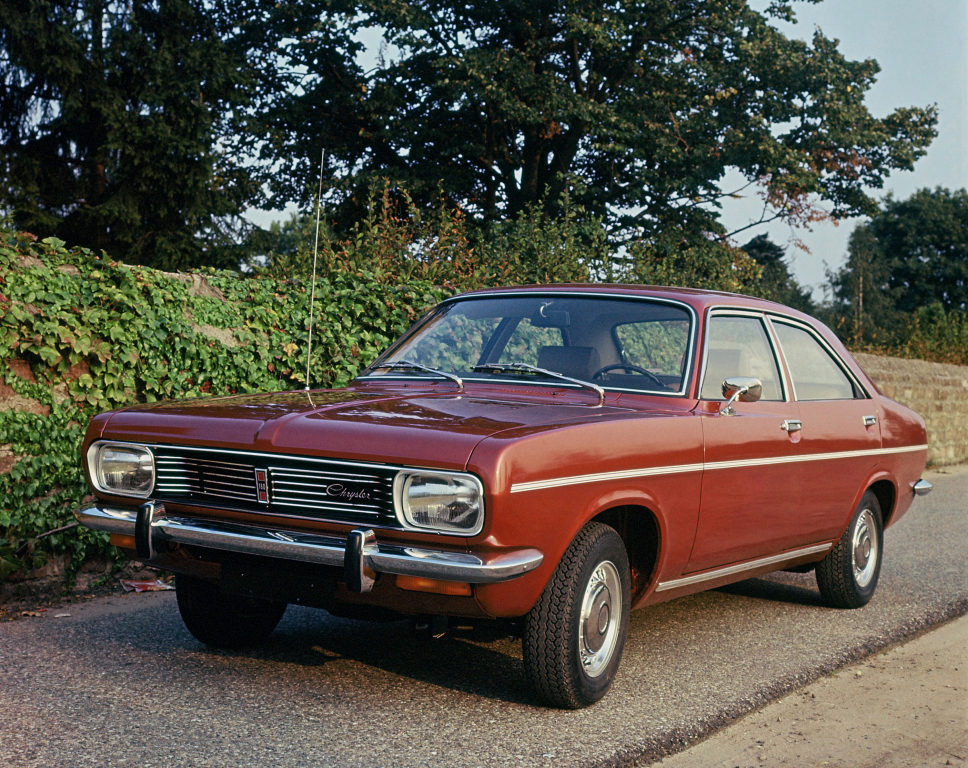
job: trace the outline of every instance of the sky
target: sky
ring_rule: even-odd
[[[868,92],[865,102],[874,117],[884,117],[899,107],[938,105],[938,135],[923,158],[916,163],[913,172],[896,172],[887,178],[883,190],[868,190],[878,199],[889,191],[902,200],[918,189],[942,186],[952,190],[968,187],[968,0],[828,0],[819,4],[795,3],[798,23],[773,22],[786,36],[809,40],[818,27],[827,37],[839,40],[839,50],[851,60],[875,59],[882,69],[875,84]],[[786,249],[795,278],[822,300],[826,269],[835,270],[846,262],[848,236],[861,219],[848,219],[840,222],[815,224],[811,232],[776,223],[749,230],[736,238],[742,242],[763,232]],[[722,221],[731,232],[759,218],[762,205],[755,193],[744,199],[724,204]],[[739,188],[743,178],[736,172],[723,179],[723,189]],[[760,0],[752,0],[751,5],[761,11],[769,4]],[[793,245],[797,239],[809,249],[808,253]]]
[[[916,163],[913,172],[896,172],[887,179],[882,190],[869,190],[878,199],[890,191],[900,200],[921,188],[968,189],[968,0],[828,0],[818,3],[796,2],[797,24],[773,21],[787,36],[810,40],[818,27],[827,37],[837,39],[842,53],[851,60],[875,59],[882,69],[876,82],[867,95],[866,103],[874,117],[884,117],[899,107],[938,105],[938,135],[923,158]],[[812,229],[793,229],[781,223],[765,224],[736,236],[740,244],[761,233],[786,248],[788,261],[797,280],[814,292],[815,298],[822,299],[827,270],[837,270],[846,260],[847,241],[853,228],[864,219],[848,219],[837,224],[826,222],[812,225]],[[760,199],[752,190],[743,199],[726,201],[721,219],[729,231],[736,230],[759,218],[762,207]],[[288,215],[280,212],[249,211],[249,218],[261,226]],[[744,180],[736,171],[723,178],[722,189],[731,191],[744,185]],[[761,12],[769,4],[768,0],[751,0],[751,5]],[[371,34],[369,42],[375,57],[380,35]]]

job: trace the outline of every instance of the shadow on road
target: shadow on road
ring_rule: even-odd
[[[242,654],[205,648],[199,644],[195,647],[217,656],[243,655],[248,658],[320,668],[341,660],[349,660],[394,675],[465,693],[516,704],[537,705],[525,682],[518,641],[510,638],[511,625],[501,622],[459,622],[439,638],[415,629],[411,620],[380,623],[338,618],[323,611],[290,606],[283,621],[267,642]],[[196,642],[188,637],[187,648]]]
[[[823,607],[813,573],[801,574],[778,572],[763,578],[755,578],[717,588],[717,592],[750,598],[808,606]]]

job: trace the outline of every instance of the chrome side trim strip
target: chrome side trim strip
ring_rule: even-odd
[[[768,457],[757,459],[717,462],[705,463],[705,469],[723,469],[803,462],[808,462],[894,454],[926,450],[928,446],[924,445],[890,448],[869,449],[802,455],[798,456]]]
[[[702,471],[704,466],[702,463],[683,465],[645,468],[567,477],[513,484],[510,490],[511,494],[562,486],[616,480],[671,474],[678,474]]]
[[[832,548],[833,544],[823,544],[800,549],[766,557],[751,561],[665,582],[660,582],[655,589],[655,592],[661,592],[705,582],[775,564],[805,556],[826,552]]]
[[[571,485],[670,474],[680,474],[698,471],[727,469],[801,462],[808,462],[895,454],[927,450],[928,445],[924,445],[837,452],[752,459],[645,468],[534,481],[512,484],[510,493],[517,493]]]
[[[215,522],[177,516],[170,517],[160,516],[151,521],[151,539],[160,542],[169,541],[243,553],[321,564],[343,568],[346,560],[347,539],[336,536],[262,528],[257,526]],[[361,555],[364,565],[377,572],[481,584],[507,581],[537,568],[543,560],[543,554],[535,549],[525,549],[485,556],[464,552],[437,550],[378,542],[364,548]],[[80,523],[92,529],[135,536],[138,510],[92,506],[79,508],[74,514]]]

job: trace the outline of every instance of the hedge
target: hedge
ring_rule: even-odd
[[[72,513],[88,493],[78,452],[89,420],[95,413],[129,404],[172,398],[303,388],[310,298],[309,280],[247,277],[236,272],[211,270],[174,274],[121,264],[82,248],[69,249],[54,237],[37,243],[31,236],[4,234],[0,240],[0,537],[0,580],[16,569],[40,566],[50,554],[68,555],[72,571],[92,556],[116,556],[105,535],[80,528],[48,533],[73,522]],[[312,387],[342,386],[426,310],[445,296],[447,291],[420,279],[393,286],[354,275],[329,274],[316,282],[316,321],[313,334]]]

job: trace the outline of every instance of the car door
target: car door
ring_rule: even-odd
[[[788,371],[792,390],[799,409],[802,426],[801,439],[796,447],[803,468],[803,482],[798,503],[799,511],[794,524],[794,541],[803,544],[839,537],[853,511],[854,500],[878,459],[881,440],[876,408],[863,388],[829,344],[809,325],[788,318],[772,317],[771,322]]]
[[[782,376],[775,344],[763,313],[717,309],[708,316],[705,335],[704,368],[700,394],[705,451],[699,524],[687,572],[700,571],[783,551],[790,546],[801,479],[797,453],[799,411]],[[754,403],[735,402],[731,416],[721,412],[723,379],[733,376],[754,376],[764,384],[761,399]]]

